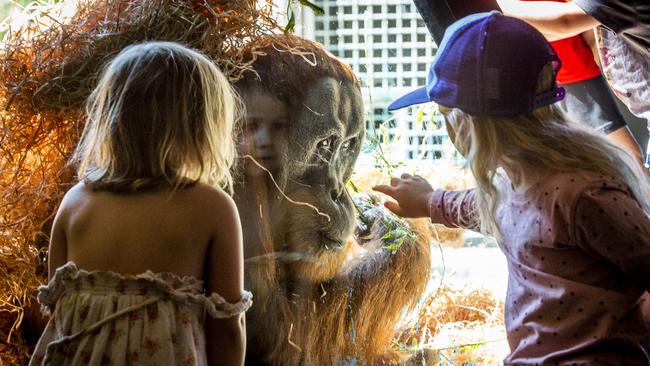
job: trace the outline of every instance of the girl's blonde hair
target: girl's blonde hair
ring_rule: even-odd
[[[98,84],[87,101],[87,123],[71,161],[78,164],[78,177],[93,188],[124,192],[131,192],[165,186],[176,189],[200,182],[219,186],[232,193],[232,178],[230,169],[235,160],[235,127],[241,115],[241,101],[231,87],[228,80],[211,60],[199,52],[171,42],[149,42],[126,47],[105,67]]]
[[[481,232],[499,238],[501,234],[496,221],[496,211],[499,200],[499,195],[495,183],[499,170],[505,165],[512,171],[521,172],[520,176],[510,177],[516,185],[521,176],[534,172],[587,171],[614,177],[626,183],[646,214],[650,214],[650,186],[647,173],[643,171],[640,163],[625,151],[607,140],[596,132],[571,121],[554,105],[539,108],[530,114],[510,117],[481,116],[468,114],[457,108],[441,108],[447,122],[454,131],[454,144],[465,157],[475,178],[477,185],[475,204],[479,222],[463,224],[480,228]],[[538,91],[550,90],[553,78],[552,69],[549,67],[544,69],[538,82]]]

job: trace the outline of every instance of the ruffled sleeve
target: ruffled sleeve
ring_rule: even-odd
[[[235,303],[228,303],[223,297],[216,293],[211,293],[207,299],[205,307],[209,315],[213,318],[227,318],[247,311],[252,305],[252,294],[245,290],[241,299]]]
[[[54,310],[58,300],[66,290],[66,283],[70,281],[70,279],[74,277],[78,270],[76,265],[71,261],[56,269],[55,273],[52,279],[48,284],[39,286],[37,298],[39,303],[41,304],[41,311],[45,316],[50,316]]]

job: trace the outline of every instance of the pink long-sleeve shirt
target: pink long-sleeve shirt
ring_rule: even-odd
[[[498,185],[500,197],[497,213],[497,222],[503,237],[498,244],[507,258],[509,275],[505,314],[506,329],[511,353],[504,361],[504,365],[650,365],[650,359],[650,261],[650,218],[643,211],[626,185],[612,178],[588,172],[559,173],[533,186],[523,194],[515,192],[507,179],[502,179]],[[429,203],[432,222],[452,227],[462,227],[474,217],[473,204],[475,192],[436,190]]]

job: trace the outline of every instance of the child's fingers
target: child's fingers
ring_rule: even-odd
[[[380,185],[372,187],[373,190],[383,193],[392,197],[394,196],[396,192],[396,188],[386,185]]]
[[[393,201],[386,201],[384,204],[385,207],[394,213],[400,216],[402,215],[402,210],[398,203]]]

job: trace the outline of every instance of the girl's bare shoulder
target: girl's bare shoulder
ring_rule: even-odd
[[[93,191],[89,186],[82,181],[80,181],[70,188],[65,194],[60,204],[59,211],[61,213],[63,213],[87,203],[92,199],[92,195]]]
[[[188,196],[188,203],[192,204],[197,209],[201,209],[219,216],[224,215],[228,215],[233,212],[237,213],[237,209],[233,199],[230,195],[220,188],[201,183],[198,183],[186,192]]]

